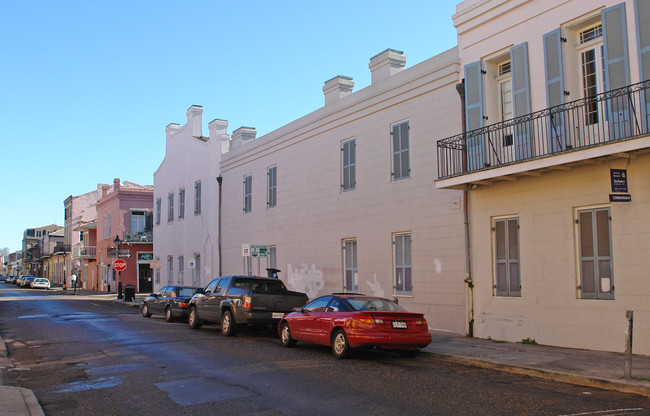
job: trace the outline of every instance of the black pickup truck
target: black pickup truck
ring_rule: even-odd
[[[224,276],[212,280],[201,293],[195,294],[189,302],[189,314],[188,321],[190,328],[199,329],[204,321],[221,323],[221,331],[224,336],[233,336],[239,326],[250,325],[271,325],[275,327],[286,313],[290,312],[296,307],[302,307],[307,303],[308,299],[307,295],[299,292],[289,291],[281,280],[273,278],[246,276]]]

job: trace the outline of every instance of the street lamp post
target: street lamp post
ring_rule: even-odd
[[[117,299],[121,299],[123,298],[122,285],[121,275],[121,271],[122,270],[118,271],[118,282],[117,295]],[[117,260],[119,252],[120,251],[120,247],[123,241],[119,238],[119,235],[116,235],[116,238],[114,239],[114,243],[116,246],[116,251],[115,256]]]

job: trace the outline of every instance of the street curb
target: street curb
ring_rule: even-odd
[[[0,398],[2,398],[3,405],[2,414],[12,415],[46,416],[42,408],[32,390],[24,388],[8,386],[0,386]]]
[[[483,360],[474,358],[454,356],[440,353],[428,352],[421,352],[428,355],[433,360],[466,365],[493,370],[528,376],[536,378],[576,385],[626,393],[630,393],[640,395],[646,397],[650,397],[650,388],[638,385],[622,380],[616,380],[593,377],[551,370],[546,370]]]
[[[6,358],[8,355],[5,343],[2,337],[0,335],[0,357]]]

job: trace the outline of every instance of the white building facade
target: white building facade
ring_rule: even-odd
[[[438,189],[465,189],[469,196],[468,209],[471,278],[474,287],[469,308],[476,336],[517,342],[528,338],[547,345],[623,352],[629,313],[634,312],[634,353],[650,354],[650,234],[650,150],[648,92],[650,73],[650,1],[608,0],[597,3],[587,0],[537,0],[529,1],[469,0],[459,3],[453,22],[457,29],[461,72],[458,80],[464,82],[465,128],[440,141]]]
[[[219,166],[222,150],[222,142],[228,143],[229,137],[226,133],[228,122],[223,120],[215,120],[209,123],[209,137],[202,136],[202,118],[203,108],[199,106],[191,106],[187,111],[187,121],[186,125],[171,124],[166,127],[166,144],[165,157],[154,175],[154,292],[164,285],[173,284],[201,287],[219,274],[219,233],[218,220]]]
[[[221,172],[223,183],[222,212],[223,274],[267,274],[266,267],[280,269],[279,276],[291,289],[306,292],[310,298],[334,292],[359,292],[395,298],[409,310],[424,312],[431,328],[465,333],[467,325],[462,196],[460,191],[436,189],[436,138],[456,132],[461,122],[461,109],[455,85],[458,81],[458,56],[455,48],[404,70],[406,58],[401,52],[389,49],[370,59],[372,85],[353,93],[354,82],[350,77],[338,76],[326,82],[323,87],[325,106],[266,135],[255,138],[255,129],[244,127],[233,132],[229,150],[222,155]],[[267,258],[243,256],[246,246],[268,247]]]

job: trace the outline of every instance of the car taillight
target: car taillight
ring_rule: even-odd
[[[247,297],[244,298],[244,305],[243,305],[245,309],[249,309],[249,311],[252,307],[252,298],[247,296]]]
[[[182,308],[188,308],[189,305],[187,303],[183,302],[182,302],[178,305]]]
[[[363,323],[372,325],[373,324],[377,323],[377,321],[370,315],[359,315],[355,318],[359,321]]]
[[[425,318],[424,317],[420,320],[416,320],[415,323],[417,325],[421,325],[429,327],[428,326],[428,324]]]

